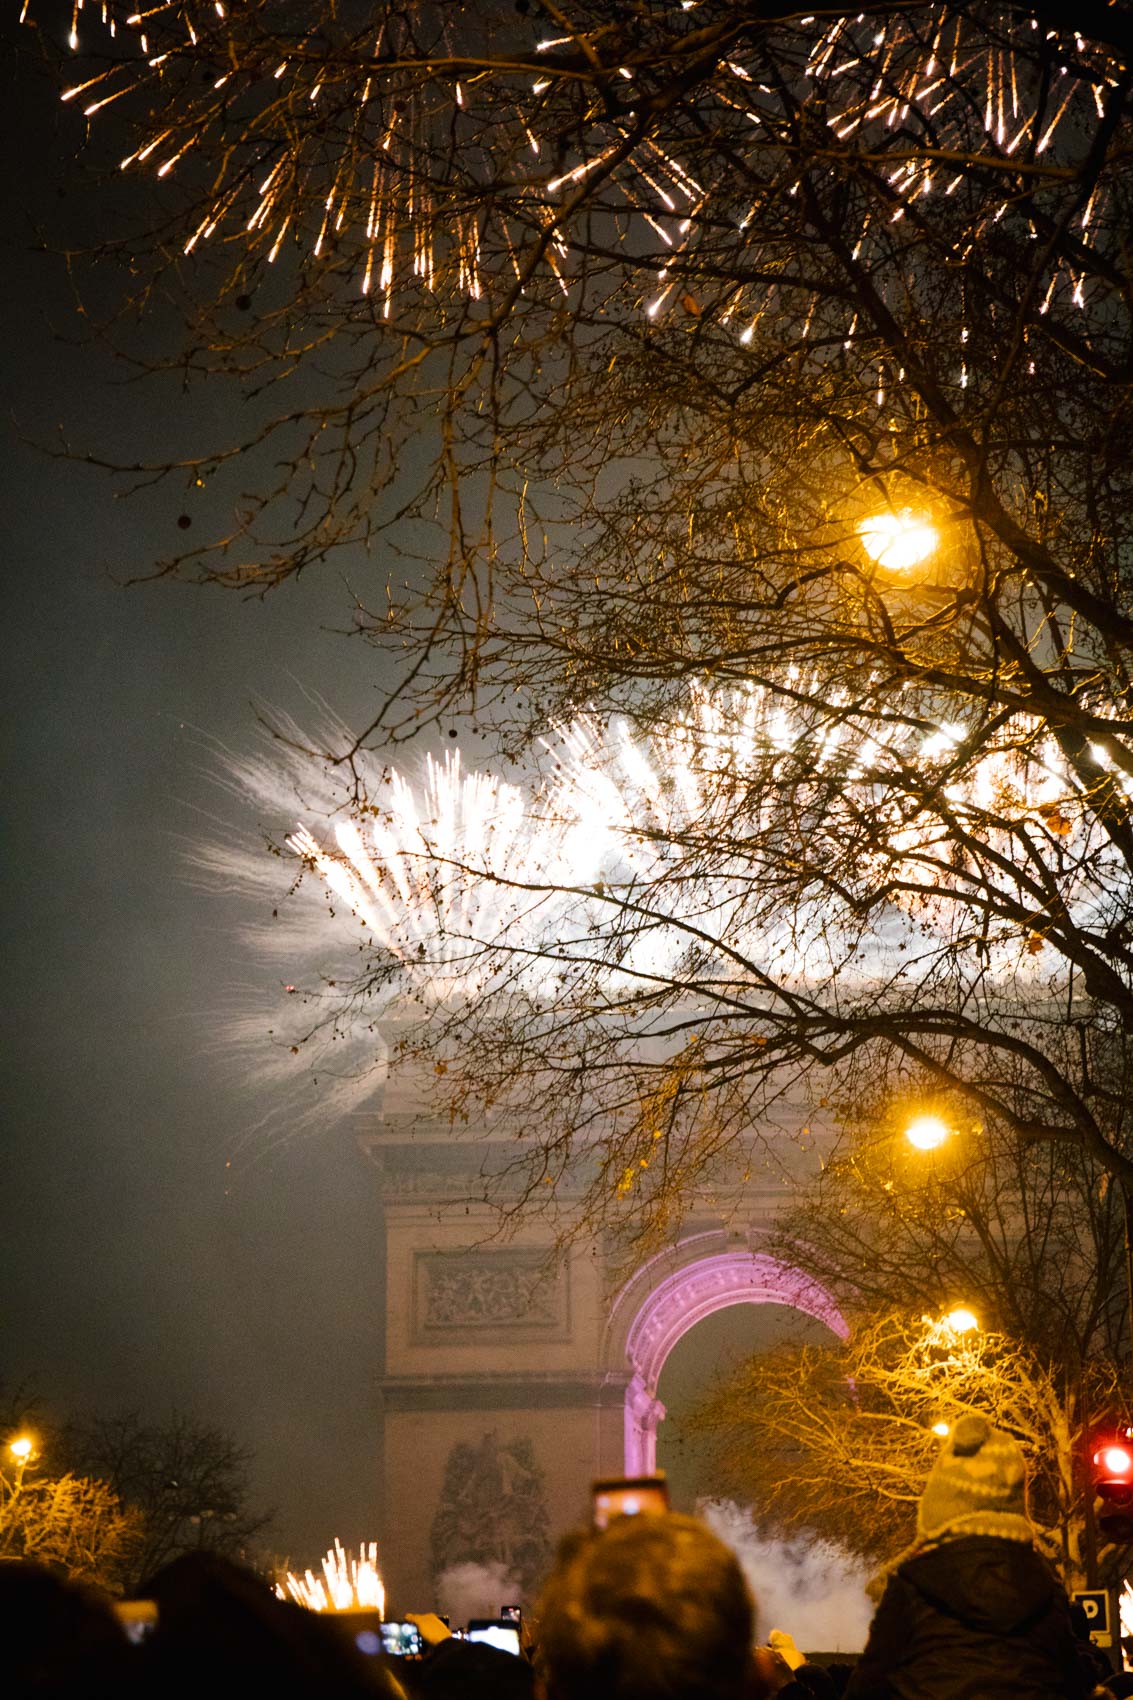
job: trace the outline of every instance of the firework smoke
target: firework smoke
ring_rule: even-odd
[[[772,1628],[784,1628],[803,1651],[859,1651],[864,1646],[872,1611],[864,1588],[869,1575],[862,1563],[829,1541],[776,1541],[759,1536],[749,1510],[730,1501],[711,1500],[698,1503],[698,1512],[715,1534],[736,1552],[757,1605],[759,1638],[765,1641]]]
[[[450,1567],[438,1576],[436,1586],[438,1609],[455,1624],[465,1625],[474,1618],[498,1618],[502,1604],[520,1599],[524,1590],[515,1576],[502,1562],[479,1563],[467,1562]]]

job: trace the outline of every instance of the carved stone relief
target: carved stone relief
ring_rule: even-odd
[[[504,1249],[479,1252],[416,1252],[414,1259],[414,1339],[422,1344],[461,1340],[490,1338],[564,1340],[569,1337],[569,1282],[566,1262],[550,1259],[543,1250]]]
[[[516,1576],[527,1596],[535,1588],[547,1567],[550,1554],[549,1523],[544,1474],[536,1460],[533,1443],[525,1436],[501,1444],[494,1432],[488,1432],[478,1444],[456,1443],[449,1452],[439,1504],[431,1529],[431,1554],[434,1579],[457,1564],[501,1564]]]

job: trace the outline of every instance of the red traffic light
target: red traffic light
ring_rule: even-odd
[[[1108,1479],[1125,1480],[1133,1477],[1133,1451],[1123,1445],[1109,1444],[1095,1452],[1093,1460],[1095,1465],[1103,1471]]]
[[[1101,1443],[1093,1454],[1094,1475],[1093,1491],[1107,1514],[1099,1515],[1098,1528],[1103,1537],[1118,1544],[1128,1544],[1133,1537],[1133,1517],[1129,1514],[1133,1506],[1133,1434],[1123,1426],[1110,1438]]]

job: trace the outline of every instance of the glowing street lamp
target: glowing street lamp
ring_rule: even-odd
[[[857,529],[865,550],[878,566],[893,571],[902,572],[918,565],[934,552],[939,542],[938,532],[928,522],[907,508],[896,512],[886,512],[871,516],[860,523]]]
[[[15,1492],[19,1491],[26,1466],[34,1454],[34,1443],[30,1437],[22,1435],[10,1442],[8,1449],[16,1461]]]
[[[941,1438],[947,1438],[950,1432],[950,1425],[946,1422],[942,1420],[932,1424],[931,1432],[935,1435]]]
[[[942,1325],[948,1332],[959,1335],[979,1331],[979,1321],[975,1314],[969,1309],[965,1307],[957,1307],[947,1314],[942,1320]]]
[[[948,1139],[952,1131],[942,1119],[933,1115],[922,1115],[911,1122],[905,1131],[905,1137],[910,1144],[920,1151],[928,1151],[936,1149]]]

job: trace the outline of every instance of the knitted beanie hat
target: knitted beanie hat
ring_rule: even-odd
[[[947,1536],[982,1534],[1029,1542],[1034,1538],[1025,1503],[1025,1462],[1019,1446],[1008,1433],[993,1428],[983,1416],[969,1415],[957,1420],[941,1449],[918,1505],[917,1530],[919,1542],[935,1541]]]

